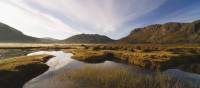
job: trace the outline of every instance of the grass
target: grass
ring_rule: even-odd
[[[96,44],[92,45],[88,45],[86,44],[81,46],[85,47],[86,49],[101,50],[120,50],[133,51],[138,50],[146,52],[151,51],[163,51],[173,49],[196,49],[194,50],[200,49],[200,44],[100,44],[96,45],[98,44],[94,45]]]
[[[76,48],[80,48],[80,44],[55,44],[57,43],[49,44],[42,44],[28,43],[0,43],[0,49],[71,49],[72,47],[72,49]]]
[[[113,52],[114,56],[119,58],[127,63],[141,66],[146,68],[159,69],[160,66],[157,65],[160,65],[160,63],[164,63],[170,61],[170,59],[174,57],[178,57],[179,56],[178,54],[174,54],[170,52],[161,51],[151,52],[135,52],[119,51],[115,51]],[[157,66],[158,67],[155,67],[153,66]]]
[[[78,60],[87,62],[92,63],[102,62],[106,60],[112,60],[129,64],[137,65],[146,68],[156,70],[164,70],[172,68],[177,68],[181,67],[183,69],[184,66],[186,70],[187,69],[192,68],[189,66],[190,67],[186,67],[189,65],[196,64],[200,63],[200,50],[199,45],[157,45],[159,46],[150,45],[144,46],[146,45],[126,45],[122,46],[118,45],[80,45],[84,48],[78,49],[67,50],[65,51],[69,51],[75,55],[71,58],[73,58]],[[198,71],[193,71],[196,72]]]
[[[169,76],[165,75],[161,73],[157,73],[154,75],[141,75],[137,73],[132,72],[127,69],[113,68],[105,68],[97,67],[99,68],[93,67],[86,67],[88,66],[80,68],[70,70],[68,73],[64,78],[68,78],[75,83],[81,87],[79,88],[198,88],[197,85],[192,84],[191,82],[185,83],[179,80],[180,79],[175,79]]]
[[[4,59],[14,57],[26,55],[29,53],[30,53],[34,50],[26,49],[0,49],[0,59]]]
[[[0,60],[0,88],[22,88],[23,84],[33,78],[44,72],[48,69],[48,66],[45,64],[44,64],[48,59],[52,57],[53,56],[45,55],[36,55],[34,56],[24,56],[12,58]]]
[[[86,50],[76,49],[77,50],[72,50],[69,52],[73,53],[72,59],[73,58],[74,58],[80,61],[82,61],[92,63],[96,63],[105,61],[107,59],[105,53],[101,51]]]
[[[128,64],[132,64],[140,66],[146,68],[157,70],[163,70],[171,68],[178,68],[190,72],[200,73],[200,70],[198,70],[200,67],[199,62],[200,64],[200,47],[198,44],[194,45],[156,45],[148,44],[126,45],[110,45],[112,44],[106,45],[101,44],[95,45],[86,45],[88,44],[80,45],[55,45],[57,44],[49,45],[30,45],[24,46],[20,45],[14,46],[16,45],[8,46],[0,46],[0,48],[8,48],[13,49],[17,48],[21,49],[35,49],[37,50],[41,48],[44,49],[62,49],[66,51],[66,52],[70,52],[74,54],[73,58],[78,60],[87,62],[92,63],[97,63],[102,62],[106,60],[112,60],[122,62]],[[199,88],[194,85],[190,84],[185,84],[168,76],[162,74],[158,72],[158,74],[152,76],[146,75],[141,75],[135,74],[131,72],[126,69],[106,69],[98,68],[84,67],[80,69],[74,69],[68,72],[69,75],[62,76],[63,80],[65,77],[69,78],[77,84],[81,84],[81,88],[139,88],[137,87],[144,88]],[[13,58],[8,59],[0,60],[0,88],[21,88],[24,83],[42,73],[48,69],[48,66],[44,64],[46,55],[40,55],[38,56],[28,56],[30,57],[25,56]]]

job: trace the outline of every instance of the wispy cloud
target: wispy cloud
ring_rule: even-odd
[[[195,20],[199,20],[200,18],[200,1],[198,2],[197,2],[192,5],[187,7],[186,5],[185,8],[180,9],[172,13],[170,13],[162,18],[163,19],[157,20],[161,23],[170,22],[190,22]]]
[[[125,35],[133,28],[139,26],[143,26],[147,24],[164,22],[168,21],[179,20],[189,20],[198,18],[199,9],[198,5],[193,5],[195,6],[190,5],[189,7],[183,7],[186,2],[188,1],[184,0],[175,0],[177,1],[171,0],[0,0],[0,9],[1,13],[0,16],[0,20],[12,26],[17,28],[27,34],[40,37],[47,36],[58,38],[65,38],[75,34],[82,33],[97,33],[101,34],[108,35],[113,38],[119,38]],[[198,0],[190,0],[193,2]],[[177,9],[176,6],[180,6]]]
[[[167,0],[143,0],[137,1],[139,0],[105,0],[58,0],[60,1],[54,0],[51,1],[47,0],[30,0],[26,2],[31,6],[31,4],[38,5],[45,9],[39,9],[42,11],[46,10],[50,11],[47,13],[56,12],[58,13],[56,14],[64,14],[65,18],[69,19],[77,24],[82,24],[82,26],[85,26],[91,30],[95,30],[95,32],[100,32],[107,33],[112,32],[118,29],[119,26],[123,26],[123,23],[127,22],[127,21],[136,19],[136,18],[148,13],[157,8],[165,2]],[[54,13],[50,14],[53,15],[57,15]],[[64,22],[68,23],[67,20]]]
[[[80,32],[76,30],[65,24],[58,19],[53,17],[52,16],[38,11],[34,9],[30,8],[25,4],[24,4],[22,0],[15,0],[17,1],[9,0],[3,0],[1,1],[0,2],[0,9],[1,13],[0,17],[0,21],[10,25],[20,30],[26,34],[38,37],[52,37],[56,38],[61,39],[71,36],[71,35],[80,33]]]

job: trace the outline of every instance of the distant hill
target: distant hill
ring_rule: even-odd
[[[80,35],[75,35],[62,41],[62,42],[67,43],[108,43],[113,41],[115,40],[113,40],[108,37],[103,35],[93,34],[78,34]]]
[[[38,39],[41,41],[39,42],[48,43],[55,43],[60,41],[60,40],[48,37],[46,37]]]
[[[138,28],[132,31],[128,36],[123,38],[119,40],[119,42],[124,43],[200,43],[200,20],[189,23],[177,23],[173,22],[164,24],[158,24],[152,25],[142,28]]]
[[[138,28],[134,30],[127,36],[123,38],[116,41],[111,39],[108,37],[103,35],[93,34],[83,34],[75,35],[71,37],[64,40],[61,40],[62,43],[113,43],[111,42],[118,43],[160,43],[164,44],[169,43],[200,43],[200,20],[195,21],[190,23],[182,23],[172,22],[164,24],[158,24],[152,25],[142,28]],[[28,36],[17,30],[5,24],[1,23],[0,24],[0,43],[3,42],[25,43],[51,43],[60,42],[60,41],[55,39],[49,38],[37,38],[29,36]]]
[[[41,38],[37,38],[29,36],[28,36],[17,30],[5,24],[1,23],[0,24],[0,43],[42,43],[51,42],[55,42],[55,40],[51,39],[44,39],[46,38],[42,39],[44,38],[39,39]]]
[[[33,42],[40,41],[36,38],[25,35],[21,32],[5,24],[1,23],[0,24],[0,42]]]

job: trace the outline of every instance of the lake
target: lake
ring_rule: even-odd
[[[72,54],[70,53],[66,53],[62,51],[39,51],[37,52],[36,52],[28,54],[28,56],[32,55],[45,54],[53,55],[56,56],[52,58],[46,63],[49,67],[49,70],[35,78],[26,83],[23,88],[66,88],[82,88],[82,84],[74,82],[73,79],[73,77],[69,76],[72,71],[74,71],[74,69],[78,69],[80,70],[85,67],[88,68],[93,68],[97,70],[102,70],[102,69],[113,72],[117,70],[125,69],[128,73],[135,74],[139,76],[153,76],[153,75],[158,72],[154,72],[146,69],[141,68],[137,66],[118,63],[111,61],[106,61],[102,63],[98,63],[92,64],[79,61],[75,60],[71,58]],[[184,72],[180,70],[176,69],[170,69],[163,72],[162,73],[162,74],[166,74],[176,79],[179,79],[185,83],[190,82],[195,83],[193,84],[198,85],[200,82],[200,76],[197,74],[190,73]],[[96,74],[100,74],[99,73],[95,74],[93,74],[91,75],[97,77],[100,76]],[[101,74],[109,74],[105,72]],[[72,73],[75,74],[77,73]]]

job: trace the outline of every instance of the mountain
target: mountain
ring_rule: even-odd
[[[108,37],[103,35],[93,34],[78,34],[80,35],[75,35],[64,40],[63,41],[63,42],[68,43],[108,43],[113,41],[115,40],[113,40]]]
[[[0,42],[24,42],[22,43],[27,42],[34,42],[39,41],[39,39],[25,35],[21,32],[5,24],[1,23],[0,24]]]
[[[124,43],[200,43],[200,20],[189,23],[180,23],[172,22],[164,24],[158,24],[152,25],[142,28],[138,28],[132,31],[128,36],[123,38],[119,40],[119,42]]]
[[[40,38],[40,42],[47,43],[55,43],[60,41],[60,40],[48,37],[43,37],[45,38]]]

